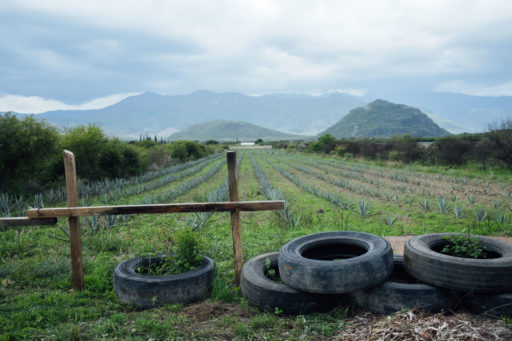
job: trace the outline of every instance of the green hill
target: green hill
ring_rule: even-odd
[[[436,124],[426,115],[418,109],[401,104],[396,104],[378,99],[366,105],[353,109],[337,123],[318,135],[320,136],[328,133],[338,138],[363,137],[389,137],[400,134],[409,134],[413,136],[424,137],[430,137],[450,135],[449,132],[441,128]]]
[[[295,140],[307,138],[306,136],[285,133],[244,122],[221,120],[215,120],[192,125],[183,130],[173,134],[168,138],[171,140],[181,140],[183,139],[199,141],[215,140],[220,141],[253,141],[258,139],[262,139],[266,141],[291,140]]]

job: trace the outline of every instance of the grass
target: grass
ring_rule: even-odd
[[[230,213],[216,213],[199,232],[205,242],[205,253],[216,261],[217,268],[213,287],[205,302],[186,306],[172,305],[146,310],[137,310],[120,304],[113,291],[112,274],[115,266],[126,259],[171,249],[175,232],[185,227],[187,214],[143,215],[135,216],[114,226],[101,228],[94,233],[83,226],[82,245],[86,289],[80,293],[72,291],[69,243],[61,228],[65,227],[65,219],[56,227],[30,227],[0,232],[0,340],[19,339],[53,339],[60,340],[101,339],[235,339],[322,339],[339,334],[350,322],[350,308],[342,307],[328,313],[282,317],[279,311],[261,312],[247,304],[234,282]],[[258,152],[254,155],[271,185],[283,193],[291,207],[301,217],[296,227],[285,223],[276,212],[241,212],[243,255],[245,261],[257,255],[278,250],[285,242],[310,233],[337,230],[356,230],[382,235],[396,235],[462,231],[471,224],[475,233],[493,235],[511,235],[511,200],[500,196],[498,210],[484,192],[475,194],[475,204],[471,205],[465,198],[465,194],[459,194],[465,210],[458,219],[449,208],[445,214],[438,212],[435,195],[431,198],[420,193],[425,181],[438,191],[450,191],[453,170],[436,169],[431,172],[421,167],[413,169],[400,168],[401,172],[415,172],[410,178],[421,178],[421,185],[415,185],[414,203],[408,205],[401,190],[396,189],[393,194],[399,194],[403,200],[386,200],[385,196],[369,197],[344,189],[295,169],[294,165],[324,173],[331,178],[340,179],[333,167],[319,162],[331,160],[326,157],[295,155],[274,152],[266,154]],[[379,181],[378,191],[384,193],[401,182],[389,179],[389,175],[397,171],[397,166],[349,161],[347,167],[359,167],[368,181]],[[346,210],[300,189],[272,167],[273,162],[308,184],[350,199],[354,205]],[[249,159],[246,155],[240,164],[239,187],[239,200],[265,200]],[[178,197],[174,202],[188,202],[201,200],[224,181],[227,173],[224,167],[210,179]],[[510,185],[504,177],[468,170],[456,175],[487,182],[496,193],[499,180],[505,188]],[[366,200],[373,214],[363,218],[358,212],[358,201]],[[178,185],[204,173],[220,161],[216,160],[201,171],[175,182],[171,186]],[[481,208],[489,212],[485,220],[477,224],[473,212]],[[160,193],[161,188],[126,199],[131,202]],[[425,212],[418,203],[427,197],[432,208]],[[492,219],[497,211],[506,216],[502,224]],[[370,186],[361,179],[346,178],[351,183]],[[319,167],[309,164],[301,160],[313,160]],[[386,217],[396,219],[392,224],[386,223]],[[455,204],[445,195],[451,209]],[[100,198],[89,198],[94,203],[99,203]]]

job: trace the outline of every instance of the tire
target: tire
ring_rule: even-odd
[[[278,253],[274,252],[260,255],[251,259],[243,265],[241,276],[241,292],[245,299],[251,304],[256,306],[261,309],[273,312],[277,310],[290,315],[305,314],[315,312],[324,312],[329,310],[342,303],[346,299],[346,295],[332,295],[314,294],[296,290],[284,284],[279,283],[268,278],[265,274],[272,268],[278,275]],[[269,261],[268,269],[265,263]]]
[[[459,298],[457,294],[447,289],[439,288],[422,283],[407,275],[403,267],[403,256],[399,255],[395,255],[393,261],[393,269],[392,276],[400,276],[404,280],[396,281],[389,279],[380,285],[375,287],[355,291],[349,294],[353,303],[362,308],[376,314],[391,314],[404,309],[408,310],[413,308],[434,313],[451,310],[455,309],[459,303]]]
[[[464,298],[464,306],[470,311],[475,314],[485,314],[493,317],[500,318],[504,317],[512,318],[512,293],[508,293],[504,294],[493,295],[479,294],[471,294]]]
[[[139,308],[149,308],[166,304],[183,304],[192,302],[203,299],[207,294],[212,282],[215,270],[215,263],[210,257],[204,257],[203,263],[195,269],[181,274],[161,276],[155,276],[143,275],[136,272],[136,267],[147,265],[150,261],[155,262],[161,261],[165,255],[159,255],[156,257],[139,257],[128,260],[118,265],[114,270],[114,290],[121,302]]]
[[[392,272],[392,250],[389,242],[380,237],[368,233],[348,231],[336,231],[313,234],[297,238],[284,245],[279,252],[278,259],[279,270],[282,280],[289,286],[299,290],[322,294],[345,293],[381,284]]]
[[[495,293],[512,292],[512,244],[503,241],[481,236],[474,236],[498,258],[474,259],[449,256],[436,251],[440,249],[449,242],[444,237],[454,235],[450,233],[437,233],[418,236],[407,241],[404,250],[404,267],[407,272],[414,277],[429,284],[461,291]]]

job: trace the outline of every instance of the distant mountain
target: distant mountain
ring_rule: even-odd
[[[180,140],[184,139],[188,140],[205,141],[209,140],[226,141],[254,141],[261,138],[265,141],[292,140],[303,139],[308,137],[293,134],[289,134],[248,123],[238,121],[216,120],[206,122],[193,125],[179,132],[173,134],[168,138],[171,140]]]
[[[337,123],[320,134],[321,135],[328,133],[339,138],[362,137],[388,137],[400,134],[409,134],[415,136],[428,137],[449,135],[449,132],[441,128],[436,124],[426,115],[418,109],[401,104],[396,104],[378,99],[367,105],[353,109]]]
[[[90,110],[51,111],[34,116],[38,119],[43,119],[60,127],[69,127],[82,124],[95,123],[99,125],[108,133],[122,137],[138,138],[140,133],[145,132],[162,136],[168,131],[184,129],[190,125],[215,119],[242,121],[289,133],[308,135],[314,135],[333,124],[351,109],[364,104],[360,97],[337,93],[320,96],[298,95],[285,95],[281,94],[258,96],[249,96],[238,93],[216,93],[203,90],[186,95],[167,96],[148,92],[135,96],[131,96],[116,104],[102,109]]]
[[[487,130],[489,124],[495,123],[499,121],[512,118],[512,96],[500,96],[496,97],[486,96],[474,96],[462,94],[439,92],[417,92],[413,93],[403,92],[392,92],[385,94],[380,94],[379,98],[385,98],[390,101],[398,103],[403,103],[420,109],[431,117],[442,127],[454,133],[467,132],[475,132]],[[369,101],[376,97],[368,96],[363,99]],[[442,117],[442,120],[437,120],[435,115]]]

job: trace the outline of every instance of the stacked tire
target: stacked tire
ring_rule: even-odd
[[[337,305],[350,303],[348,293],[358,290],[376,286],[385,281],[392,272],[393,264],[393,258],[391,246],[387,241],[380,237],[367,233],[348,231],[336,231],[313,234],[301,237],[291,241],[283,246],[279,252],[257,256],[246,263],[243,268],[241,279],[241,289],[244,296],[250,303],[264,310],[278,311],[289,314],[307,313],[328,310]],[[277,271],[283,283],[278,283],[268,278],[267,274],[269,270]]]
[[[507,243],[479,236],[480,241],[490,251],[494,258],[483,260],[475,260],[444,255],[439,252],[440,244],[447,243],[446,234],[423,235],[411,239],[406,243],[404,256],[393,255],[390,244],[382,238],[368,233],[348,231],[336,231],[308,235],[292,240],[281,248],[279,252],[257,256],[243,266],[241,284],[242,293],[247,300],[260,308],[292,314],[307,313],[327,310],[337,305],[351,303],[374,313],[389,314],[405,309],[417,309],[430,312],[452,311],[459,307],[462,299],[470,310],[476,313],[492,311],[497,314],[511,316],[512,305],[512,274],[512,245]],[[268,275],[269,270],[276,272],[282,283],[271,280]]]

